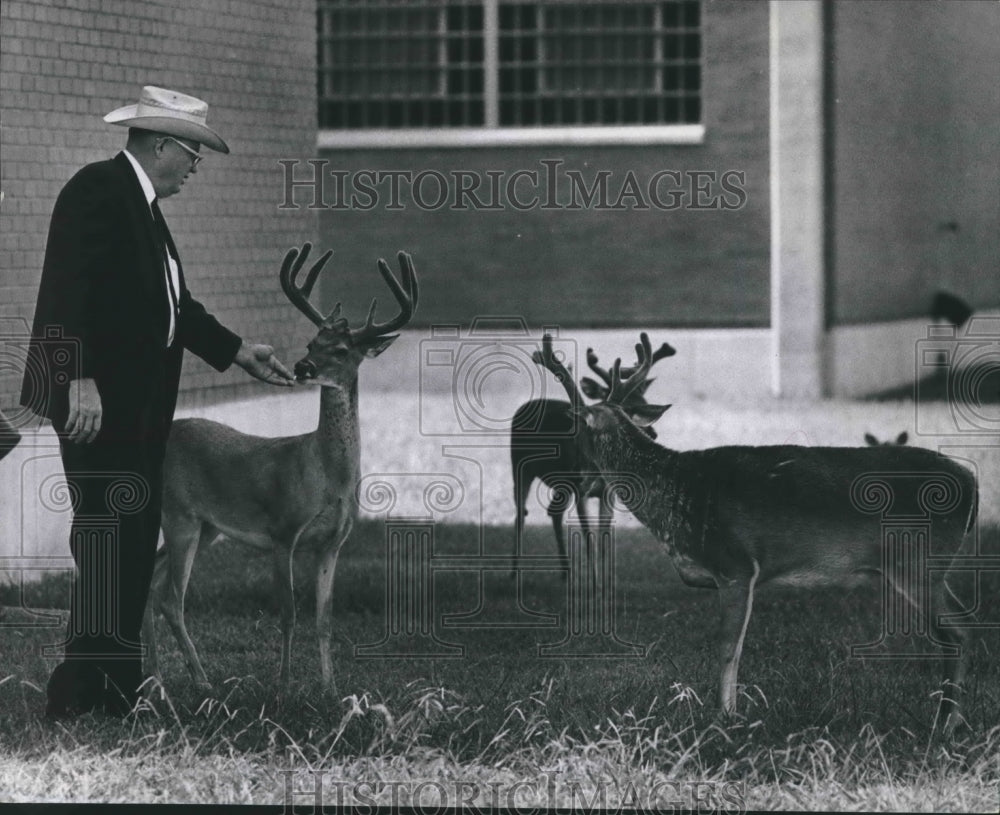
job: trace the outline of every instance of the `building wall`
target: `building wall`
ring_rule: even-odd
[[[935,290],[947,289],[979,309],[1000,305],[996,258],[1000,257],[1000,155],[997,128],[1000,121],[1000,88],[995,67],[1000,63],[1000,16],[994,3],[870,2],[832,3],[832,37],[835,62],[832,79],[834,272],[827,313],[832,324],[843,325],[926,316]]]
[[[467,324],[478,315],[519,315],[534,327],[554,323],[572,327],[676,326],[767,326],[769,315],[767,4],[705,3],[703,30],[704,144],[682,146],[421,148],[328,150],[318,156],[330,163],[323,170],[354,174],[364,170],[437,171],[448,177],[458,169],[484,180],[495,171],[507,182],[520,170],[538,172],[541,199],[537,207],[522,211],[508,205],[496,211],[450,208],[451,201],[432,212],[414,205],[403,189],[400,209],[387,209],[385,183],[379,205],[369,210],[326,208],[319,217],[322,241],[337,252],[322,292],[328,306],[341,299],[351,314],[361,317],[370,297],[382,288],[375,272],[375,259],[405,249],[413,253],[424,289],[416,323],[449,322]],[[739,198],[720,189],[723,172],[743,172],[745,201],[736,209],[635,209],[628,200],[620,210],[545,208],[546,161],[561,162],[553,171],[561,180],[556,202],[570,201],[565,172],[579,171],[590,186],[600,171],[609,171],[609,199],[615,199],[631,171],[644,189],[659,170],[714,172],[717,181],[697,203],[719,196],[734,204]],[[429,179],[424,188],[425,202],[435,203],[437,184]],[[295,199],[305,206],[316,198],[309,190],[297,190]],[[295,179],[312,178],[312,168],[304,164],[295,168]],[[321,204],[335,204],[335,192],[327,184]],[[518,187],[522,202],[532,197],[531,184]],[[491,198],[484,185],[478,194],[486,202]]]
[[[508,178],[518,170],[544,171],[543,160],[560,161],[558,173],[612,171],[612,191],[630,170],[640,181],[663,169],[745,172],[746,203],[738,210],[504,210],[496,212],[419,209],[321,212],[318,219],[322,243],[337,250],[321,289],[326,304],[343,299],[354,317],[375,293],[389,307],[373,261],[403,248],[414,252],[424,289],[415,325],[468,321],[481,314],[518,314],[534,325],[557,323],[570,327],[765,327],[769,322],[768,7],[761,2],[704,4],[704,144],[694,146],[424,149],[316,151],[314,2],[164,0],[138,4],[120,0],[6,0],[0,4],[0,189],[0,335],[17,334],[31,320],[50,210],[61,185],[83,164],[110,156],[122,146],[124,132],[100,121],[105,111],[134,100],[141,84],[158,83],[205,96],[212,104],[210,122],[230,140],[232,156],[209,155],[193,185],[163,206],[181,248],[190,285],[201,300],[237,331],[273,342],[285,359],[294,359],[310,333],[307,323],[277,294],[276,271],[285,247],[316,235],[317,209],[284,207],[282,159],[325,158],[331,169],[498,172]],[[998,64],[998,22],[993,3],[831,3],[832,87],[830,262],[825,310],[832,329],[922,317],[936,288],[947,288],[981,309],[999,305],[995,281],[999,217],[996,124],[1000,116],[1000,93],[987,66]],[[189,355],[183,386],[187,404],[256,387],[239,372],[220,375]],[[0,347],[0,408],[11,411],[19,377],[18,355],[5,346]]]
[[[141,85],[155,84],[191,93],[210,102],[208,124],[225,136],[233,153],[224,156],[210,152],[182,194],[163,203],[163,210],[180,249],[189,288],[222,322],[241,334],[274,343],[284,357],[305,343],[304,322],[281,295],[276,276],[285,248],[315,236],[314,213],[276,209],[281,187],[280,157],[308,155],[316,141],[315,4],[310,0],[221,0],[216,3],[186,0],[135,3],[128,0],[84,0],[55,4],[45,0],[5,0],[0,6],[0,186],[5,194],[0,210],[0,332],[17,334],[32,318],[51,211],[60,187],[84,164],[113,156],[124,144],[125,130],[104,123],[101,116],[117,106],[135,102]],[[243,372],[219,374],[189,354],[182,386],[185,392],[209,386],[246,389]],[[0,407],[8,411],[16,403],[20,364],[8,342],[0,368]]]

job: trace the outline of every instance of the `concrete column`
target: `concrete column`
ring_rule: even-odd
[[[819,398],[827,392],[825,353],[826,330],[825,313],[827,242],[825,211],[826,191],[824,45],[825,3],[770,0],[770,165],[771,187],[771,277],[772,389],[775,395],[794,398]]]

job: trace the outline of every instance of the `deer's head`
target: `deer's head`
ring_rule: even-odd
[[[328,249],[310,269],[302,286],[296,285],[296,279],[310,252],[311,244],[305,243],[300,251],[294,248],[289,250],[282,265],[280,276],[282,288],[289,300],[318,327],[319,331],[307,346],[308,353],[293,366],[296,380],[326,387],[347,388],[356,380],[358,368],[364,359],[376,357],[400,336],[392,333],[409,322],[415,311],[418,299],[417,279],[411,257],[403,251],[398,253],[402,282],[395,277],[383,259],[377,259],[378,269],[401,308],[397,316],[383,323],[375,323],[377,300],[373,298],[366,321],[362,326],[353,329],[342,314],[340,302],[326,318],[309,302],[309,296],[321,271],[333,252]]]
[[[605,402],[611,393],[612,379],[611,370],[600,367],[597,355],[592,348],[588,348],[586,355],[588,367],[600,378],[601,382],[584,376],[580,381],[580,388],[587,397],[598,402]],[[647,405],[645,394],[654,379],[647,376],[634,387],[624,398],[620,406],[627,416],[654,440],[658,436],[651,424],[643,424],[643,410]],[[663,343],[651,356],[649,368],[660,360],[676,354],[676,350],[667,343]],[[630,377],[638,370],[639,360],[635,366],[621,369],[621,376]]]
[[[554,352],[550,335],[543,337],[542,350],[534,352],[533,361],[553,373],[567,392],[575,413],[581,420],[583,428],[580,438],[585,455],[592,456],[594,437],[614,430],[624,421],[646,430],[660,418],[671,405],[650,405],[645,400],[644,395],[649,383],[648,374],[652,364],[657,359],[672,355],[675,351],[665,344],[654,355],[647,333],[640,334],[641,342],[636,345],[638,365],[627,369],[628,375],[623,377],[620,359],[616,360],[607,377],[607,388],[601,390],[601,400],[594,404],[586,405],[570,373]]]
[[[865,443],[869,446],[905,446],[908,441],[908,433],[904,431],[899,434],[895,440],[881,441],[876,437],[868,432],[864,434]]]

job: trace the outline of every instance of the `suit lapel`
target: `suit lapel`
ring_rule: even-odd
[[[144,193],[133,168],[124,153],[118,153],[113,160],[119,171],[133,233],[139,246],[145,248],[146,262],[141,264],[137,272],[154,305],[154,318],[158,326],[162,323],[162,330],[165,339],[168,328],[168,296],[166,286],[164,248],[160,238]]]

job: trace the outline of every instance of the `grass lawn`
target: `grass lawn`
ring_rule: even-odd
[[[187,598],[187,624],[215,690],[208,698],[194,688],[166,622],[157,620],[164,682],[136,717],[123,723],[91,714],[63,724],[43,719],[45,681],[56,660],[42,658],[43,647],[61,639],[58,622],[25,615],[16,587],[0,587],[0,750],[0,802],[27,801],[283,804],[373,804],[661,809],[805,809],[997,812],[1000,798],[1000,572],[980,575],[978,620],[964,710],[969,724],[951,742],[941,739],[935,718],[941,661],[912,658],[924,641],[913,637],[895,659],[852,659],[850,647],[878,641],[883,615],[879,582],[847,592],[762,588],[755,601],[740,669],[739,716],[723,721],[715,712],[717,598],[714,591],[688,588],[679,581],[662,546],[626,514],[615,531],[613,606],[588,622],[600,636],[582,637],[588,629],[552,561],[511,580],[506,571],[513,540],[509,458],[504,438],[462,448],[458,458],[443,460],[443,438],[413,432],[423,411],[452,412],[451,394],[402,399],[388,412],[362,394],[362,471],[389,475],[403,486],[410,475],[457,468],[466,501],[433,530],[430,594],[401,620],[415,625],[387,638],[396,615],[387,612],[387,528],[383,510],[364,512],[339,559],[334,598],[335,691],[321,690],[313,614],[313,561],[304,551],[296,560],[298,617],[291,687],[278,695],[279,624],[271,596],[271,559],[225,542],[199,554]],[[974,466],[980,481],[980,550],[1000,554],[1000,437],[955,435],[954,418],[944,401],[918,405],[900,401],[733,404],[691,400],[676,405],[659,424],[661,441],[680,450],[728,444],[859,444],[865,430],[887,439],[908,428],[913,444],[940,446]],[[68,582],[57,576],[29,586],[23,605],[45,609],[68,608]],[[544,559],[555,552],[550,528],[536,501],[531,507],[524,551]],[[472,568],[469,555],[497,556],[497,570]],[[424,506],[419,491],[392,510],[401,513]]]
[[[318,782],[327,803],[408,804],[650,807],[709,802],[720,808],[960,811],[997,811],[1000,776],[1000,574],[983,574],[980,619],[994,624],[977,633],[965,706],[969,727],[948,743],[934,732],[939,663],[932,660],[850,658],[850,646],[877,640],[882,609],[878,582],[849,592],[760,590],[743,654],[738,718],[722,722],[714,712],[716,595],[681,585],[662,549],[643,528],[616,530],[614,611],[604,618],[619,640],[605,637],[597,647],[626,653],[568,658],[538,652],[565,639],[571,619],[566,583],[553,568],[529,571],[513,582],[506,572],[445,568],[449,557],[482,548],[485,554],[509,555],[513,528],[454,524],[435,528],[432,636],[403,657],[360,657],[355,648],[378,643],[386,637],[386,528],[383,520],[361,520],[341,556],[335,588],[335,693],[321,691],[312,607],[311,557],[302,552],[295,566],[299,616],[290,689],[283,699],[277,696],[278,630],[270,592],[270,560],[229,542],[200,553],[188,595],[188,625],[216,691],[207,699],[194,689],[165,621],[158,624],[165,687],[134,720],[124,723],[89,715],[65,724],[41,718],[49,663],[40,657],[41,645],[58,640],[59,628],[0,627],[0,722],[0,801],[312,803]],[[29,588],[29,606],[67,607],[67,582],[52,578]],[[555,550],[548,528],[528,527],[526,551],[543,557]],[[984,550],[1000,552],[1000,527],[983,531]],[[6,624],[24,614],[8,608]],[[419,647],[451,655],[430,658]],[[17,605],[9,590],[0,600]],[[453,625],[463,613],[469,626]]]

